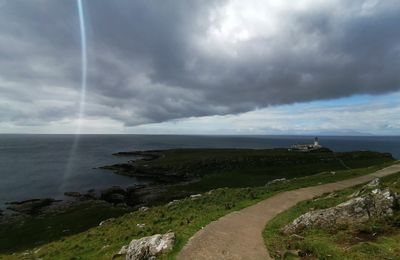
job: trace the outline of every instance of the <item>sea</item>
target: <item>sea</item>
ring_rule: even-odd
[[[45,135],[0,134],[0,208],[4,206],[5,202],[25,200],[35,198],[62,198],[65,191],[77,191],[82,192],[92,189],[103,189],[114,185],[123,186],[131,186],[149,183],[149,180],[138,179],[114,174],[109,171],[100,169],[96,167],[123,162],[134,158],[112,156],[113,153],[124,151],[182,148],[252,148],[257,149],[287,147],[297,143],[313,143],[314,136],[201,136],[179,135]],[[320,136],[320,144],[335,151],[368,150],[391,153],[395,158],[400,159],[400,136],[385,137],[373,136]]]

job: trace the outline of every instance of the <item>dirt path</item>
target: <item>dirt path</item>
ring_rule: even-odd
[[[236,212],[233,212],[209,224],[193,236],[177,256],[177,260],[188,260],[193,259],[197,260],[210,259],[214,259],[218,260],[225,259],[250,259],[254,260],[261,259],[272,259],[269,255],[263,241],[262,232],[265,227],[266,223],[278,214],[304,200],[307,200],[324,193],[342,189],[367,182],[377,177],[383,177],[400,171],[400,163],[378,171],[371,174],[337,182],[323,185],[299,189],[280,193],[256,204]]]

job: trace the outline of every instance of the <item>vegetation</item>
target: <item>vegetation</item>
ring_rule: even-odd
[[[162,257],[166,259],[173,258],[191,236],[203,226],[216,219],[232,211],[241,209],[282,191],[331,182],[354,177],[369,173],[393,163],[393,161],[369,167],[353,170],[340,170],[334,174],[329,171],[305,177],[295,178],[286,182],[280,182],[266,186],[261,182],[259,187],[237,188],[219,188],[205,193],[199,198],[195,200],[186,198],[170,204],[152,207],[146,211],[134,211],[101,226],[95,227],[81,233],[65,237],[53,242],[38,246],[27,243],[23,246],[30,249],[13,254],[2,247],[3,255],[0,254],[0,259],[34,259],[38,258],[45,259],[109,259],[124,245],[129,243],[132,239],[173,230],[177,236],[177,242],[173,251]],[[16,237],[6,237],[11,231],[0,236],[5,237],[10,245],[24,242]],[[80,221],[81,216],[76,216],[72,221]],[[145,228],[140,228],[136,224],[145,224]]]
[[[269,222],[263,233],[266,244],[269,250],[275,257],[285,259],[297,259],[299,254],[310,259],[318,258],[319,259],[400,259],[400,209],[395,210],[393,216],[385,219],[377,220],[372,219],[362,224],[343,225],[330,228],[319,228],[315,227],[306,229],[296,236],[289,236],[283,235],[280,231],[284,226],[292,221],[299,216],[313,209],[321,209],[334,206],[349,199],[349,195],[360,189],[360,186],[358,186],[335,192],[336,196],[323,195],[317,199],[301,202],[294,207],[282,213]],[[381,186],[388,187],[395,192],[400,192],[400,173],[383,178]]]
[[[285,149],[262,149],[258,150],[252,149],[174,149],[161,151],[162,156],[150,161],[136,161],[134,167],[145,173],[163,173],[164,175],[183,176],[192,181],[183,185],[170,187],[157,198],[157,202],[162,204],[171,200],[184,197],[190,194],[205,192],[209,190],[224,187],[238,188],[243,187],[254,187],[261,186],[274,179],[285,178],[290,179],[320,173],[326,171],[337,171],[347,169],[356,169],[393,161],[391,154],[366,151],[344,152],[332,152],[326,148],[307,153],[292,151]]]
[[[162,156],[154,160],[149,161],[145,160],[135,162],[135,167],[140,169],[143,173],[163,173],[171,175],[186,176],[207,177],[206,180],[203,178],[196,187],[203,191],[220,186],[219,179],[224,179],[224,184],[228,187],[259,186],[261,181],[265,182],[273,179],[285,177],[292,178],[313,174],[328,170],[340,170],[348,168],[359,168],[373,165],[393,160],[390,154],[366,151],[348,152],[332,152],[327,149],[322,149],[307,153],[303,152],[289,151],[285,149],[176,149],[161,151]],[[227,174],[234,178],[225,178]]]
[[[69,235],[81,232],[93,227],[93,223],[99,223],[103,220],[108,218],[117,217],[127,213],[126,209],[111,206],[107,203],[95,202],[85,202],[70,208],[66,212],[50,214],[45,216],[29,216],[6,223],[0,224],[0,252],[6,252],[22,250],[39,245],[48,243]]]

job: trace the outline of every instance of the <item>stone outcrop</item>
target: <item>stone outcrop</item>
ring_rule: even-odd
[[[125,201],[126,191],[122,188],[118,186],[113,186],[109,188],[101,191],[101,199],[111,203],[120,203]]]
[[[172,200],[174,201],[169,201],[171,202],[167,203],[167,207],[169,207],[175,205],[181,201],[179,200]]]
[[[380,179],[378,178],[376,178],[374,179],[365,185],[360,189],[356,191],[352,194],[347,197],[352,198],[360,196],[361,194],[365,194],[367,192],[371,191],[373,189],[378,188],[380,184]]]
[[[116,219],[114,218],[111,218],[107,219],[103,221],[100,222],[99,225],[100,226],[111,223],[112,222]]]
[[[379,186],[380,184],[380,179],[378,178],[376,178],[370,182],[363,187],[363,189],[370,188],[375,188]]]
[[[152,236],[144,237],[140,239],[136,239],[132,240],[128,246],[123,246],[119,252],[114,256],[126,255],[126,260],[141,260],[154,259],[159,255],[172,249],[175,241],[175,235],[172,231],[162,235],[158,234]]]
[[[149,207],[143,206],[139,208],[138,211],[145,212],[149,210]]]
[[[119,186],[113,186],[111,187],[100,191],[100,199],[113,204],[125,204],[131,206],[133,206],[139,204],[139,197],[136,193],[139,188],[140,187],[133,186],[135,187],[127,187],[126,189]]]
[[[286,182],[288,180],[285,178],[281,178],[279,179],[275,179],[271,181],[268,182],[268,184],[267,182],[265,186],[267,186],[278,183],[282,182]]]
[[[139,223],[135,225],[137,226],[137,227],[141,229],[145,227],[146,225],[143,223]]]
[[[55,202],[59,202],[61,200],[57,200],[49,198],[45,198],[43,199],[34,199],[22,201],[14,202],[9,202],[5,204],[8,204],[7,209],[20,213],[24,214],[33,215],[41,213],[43,210],[51,205]]]
[[[311,211],[302,215],[283,228],[282,232],[286,234],[291,234],[296,233],[306,228],[314,226],[325,227],[330,227],[339,224],[361,223],[371,218],[380,218],[392,215],[393,214],[393,210],[398,204],[398,196],[387,189],[382,190],[380,189],[375,189],[363,195],[353,198],[334,207],[319,210]],[[371,185],[373,187],[377,186]]]
[[[195,195],[190,195],[190,199],[193,200],[195,200],[203,196],[201,195],[203,194],[193,194]]]
[[[70,197],[78,198],[82,197],[82,194],[79,192],[69,191],[71,192],[64,192],[64,194],[65,196]]]

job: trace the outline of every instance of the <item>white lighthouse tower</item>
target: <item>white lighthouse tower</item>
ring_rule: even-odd
[[[319,148],[320,147],[318,137],[315,137],[314,140],[314,148]]]

